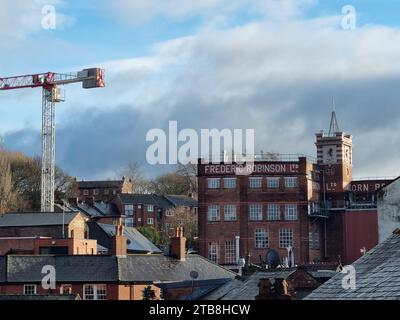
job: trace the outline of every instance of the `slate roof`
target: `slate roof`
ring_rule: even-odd
[[[78,188],[81,189],[94,189],[99,188],[97,189],[108,188],[120,188],[123,184],[124,180],[108,180],[106,181],[78,181]]]
[[[198,205],[196,200],[186,196],[182,195],[167,195],[145,194],[119,194],[118,196],[120,200],[123,204],[135,204],[152,205],[166,209],[178,206],[182,206],[193,207]]]
[[[246,278],[240,279],[235,279],[229,282],[201,298],[207,300],[255,300],[255,296],[259,295],[259,286],[260,279],[265,278],[274,279],[281,278],[285,279],[295,272],[296,272],[297,268],[292,269],[269,271],[258,271]],[[312,271],[310,272],[306,271],[318,280],[321,279],[325,280],[326,277],[331,277],[336,273],[333,271]]]
[[[40,283],[43,277],[42,270],[43,266],[48,265],[54,266],[56,270],[57,282],[71,283],[82,282],[94,283],[121,282],[137,282],[141,283],[160,282],[172,282],[191,281],[190,272],[194,270],[199,273],[198,281],[204,280],[223,279],[229,279],[234,278],[236,274],[197,255],[189,255],[184,262],[173,258],[161,255],[128,255],[125,257],[98,255],[50,256],[9,256],[0,258],[0,281],[12,283]]]
[[[179,206],[194,207],[198,206],[198,205],[197,201],[190,197],[185,196],[181,195],[165,195],[164,197],[175,206]]]
[[[63,213],[50,212],[52,213],[11,213],[5,214],[0,216],[0,227],[12,227],[35,226],[43,226],[62,225],[64,220],[64,224],[69,224],[76,216],[80,214],[79,212],[65,212],[63,221]]]
[[[397,229],[392,236],[372,249],[365,255],[356,261],[353,265],[356,271],[356,290],[347,290],[342,287],[342,283],[343,277],[347,274],[337,273],[337,274],[306,297],[306,300],[382,300],[400,300],[400,231]]]
[[[128,237],[127,249],[134,252],[157,253],[163,252],[148,239],[135,228],[131,227],[124,227],[124,236]],[[97,239],[96,236],[99,230],[96,231],[93,227],[95,223],[104,233],[106,233],[110,240],[115,234],[115,226],[110,224],[106,224],[98,223],[94,222],[94,223],[90,223],[90,234],[92,238]],[[110,249],[111,245],[111,241],[105,246]],[[102,241],[100,241],[102,245],[106,244]]]

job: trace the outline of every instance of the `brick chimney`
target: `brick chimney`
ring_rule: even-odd
[[[182,261],[184,261],[186,257],[186,239],[183,234],[183,227],[178,227],[175,229],[175,233],[174,235],[171,239],[170,248],[170,256],[171,256],[178,259]]]
[[[112,237],[112,245],[111,254],[115,256],[126,256],[127,254],[127,237],[124,236],[124,227],[121,225],[116,225],[115,228],[115,236]]]

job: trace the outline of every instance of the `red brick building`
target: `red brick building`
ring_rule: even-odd
[[[79,194],[78,198],[80,202],[85,201],[91,201],[92,203],[95,201],[109,201],[113,199],[117,194],[124,193],[132,193],[133,188],[132,181],[123,177],[122,180],[116,180],[94,181],[77,181]]]
[[[345,263],[351,263],[362,254],[360,250],[364,248],[368,250],[378,243],[376,203],[374,193],[378,186],[384,185],[389,180],[352,181],[352,136],[341,132],[337,125],[335,112],[333,112],[329,133],[319,132],[316,136],[317,160],[303,155],[289,156],[272,154],[256,156],[253,163],[205,163],[200,159],[198,168],[199,238],[199,253],[217,263],[228,265],[235,265],[239,258],[249,258],[252,263],[266,264],[279,258],[281,264],[305,264],[318,261],[341,261]]]

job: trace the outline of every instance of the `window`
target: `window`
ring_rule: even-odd
[[[237,263],[236,258],[236,245],[234,240],[230,240],[232,241],[225,241],[225,264],[235,264]]]
[[[219,221],[220,219],[220,210],[219,206],[215,205],[212,205],[208,206],[208,221]]]
[[[291,221],[296,220],[297,220],[297,205],[295,204],[286,204],[285,207],[285,220]]]
[[[207,180],[208,184],[208,188],[211,189],[215,189],[220,188],[220,179],[218,178],[208,178]]]
[[[107,189],[104,189],[104,195],[109,195],[109,191],[111,190]]]
[[[24,291],[24,295],[36,295],[37,293],[37,286],[35,285],[24,285],[23,289]]]
[[[236,209],[236,205],[225,205],[224,208],[224,220],[227,221],[235,221],[237,220]]]
[[[93,195],[99,195],[99,190],[98,189],[94,189],[93,191]]]
[[[132,218],[125,218],[125,227],[133,227],[134,225],[134,219]]]
[[[113,190],[113,195],[116,195],[117,194],[117,190]]]
[[[260,204],[250,204],[249,207],[249,219],[254,221],[258,221],[262,220],[262,205]]]
[[[147,224],[152,225],[154,224],[154,219],[152,218],[148,218],[147,220]]]
[[[319,233],[317,232],[309,232],[309,247],[310,249],[314,249],[318,250],[320,249],[319,238]]]
[[[72,294],[72,285],[61,285],[60,290],[60,294],[63,295],[68,295]]]
[[[83,194],[87,196],[88,194],[89,196],[89,190],[83,190]]]
[[[293,245],[293,231],[290,229],[280,229],[279,232],[279,247],[282,248],[292,247]]]
[[[150,212],[154,212],[154,205],[148,205],[147,207],[147,211]]]
[[[166,223],[166,226],[167,230],[174,229],[174,225],[171,223]]]
[[[210,242],[208,248],[208,256],[209,260],[215,263],[218,263],[219,258],[218,249],[218,244],[215,242]]]
[[[83,299],[86,300],[106,300],[107,293],[106,286],[107,285],[84,285],[83,295]]]
[[[223,179],[224,181],[224,188],[231,189],[237,188],[236,187],[236,178],[225,178]]]
[[[288,188],[296,188],[297,186],[297,177],[286,177],[284,178],[285,182],[285,187]]]
[[[166,216],[173,216],[173,211],[171,210],[166,210]]]
[[[270,245],[269,244],[268,231],[265,229],[255,229],[255,248],[259,249],[266,248]]]
[[[262,178],[260,177],[250,177],[249,180],[249,188],[255,189],[256,188],[261,188],[262,186]]]
[[[275,189],[279,188],[279,182],[280,178],[279,177],[277,178],[267,178],[267,187],[273,189]]]
[[[134,206],[132,205],[125,205],[125,215],[128,216],[132,216],[134,212]]]
[[[268,204],[267,211],[267,216],[268,220],[275,221],[280,220],[280,205],[276,204]]]

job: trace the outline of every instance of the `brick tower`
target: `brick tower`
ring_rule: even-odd
[[[345,204],[345,192],[352,180],[352,136],[341,131],[340,131],[336,116],[335,107],[333,107],[330,126],[328,135],[324,132],[316,134],[317,159],[321,174],[321,193],[322,207],[326,203],[326,208],[331,209],[340,208],[344,208]]]

